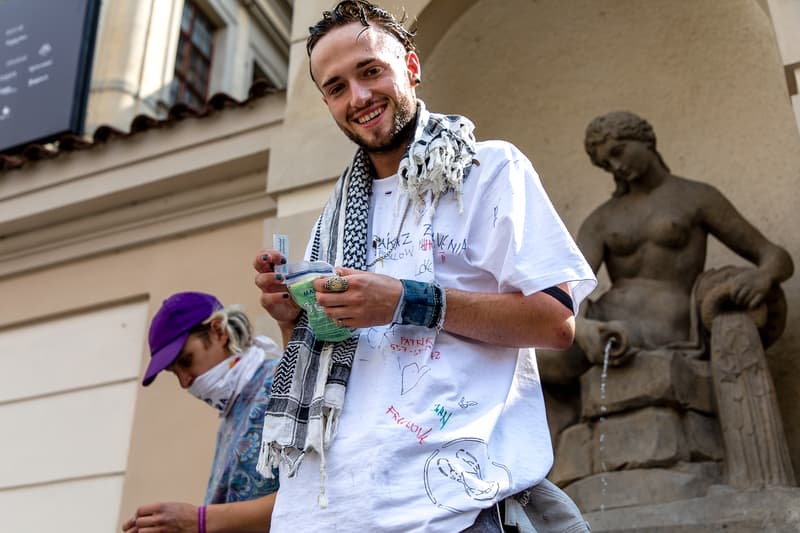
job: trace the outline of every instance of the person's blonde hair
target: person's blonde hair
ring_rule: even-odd
[[[244,351],[252,345],[253,341],[253,332],[251,323],[244,311],[243,307],[239,305],[230,305],[216,311],[207,319],[202,323],[201,328],[197,332],[203,334],[204,339],[208,340],[208,332],[213,321],[219,320],[221,325],[228,333],[228,340],[226,347],[230,354],[235,354]]]

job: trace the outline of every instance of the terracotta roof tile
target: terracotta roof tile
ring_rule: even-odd
[[[128,133],[109,125],[102,125],[96,128],[90,139],[72,134],[63,135],[53,142],[46,145],[31,143],[12,153],[0,153],[0,172],[19,168],[39,160],[55,158],[62,153],[89,149],[117,138],[125,138],[190,118],[203,118],[226,109],[245,106],[254,100],[279,91],[266,81],[258,79],[249,89],[247,98],[240,101],[225,93],[216,93],[209,98],[201,109],[182,103],[178,103],[169,108],[164,118],[158,118],[143,114],[138,115],[131,120]]]

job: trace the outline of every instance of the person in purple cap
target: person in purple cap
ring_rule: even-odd
[[[161,371],[166,370],[174,374],[182,388],[219,411],[221,419],[214,458],[204,504],[197,507],[189,503],[159,502],[139,507],[134,516],[123,524],[122,530],[128,533],[145,533],[149,531],[194,532],[269,530],[269,514],[278,484],[277,479],[265,479],[256,470],[265,410],[280,349],[270,338],[253,335],[250,320],[239,306],[224,306],[212,295],[200,292],[180,292],[167,298],[152,320],[149,331],[150,361],[143,378],[143,386],[149,386]]]

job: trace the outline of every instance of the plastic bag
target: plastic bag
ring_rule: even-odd
[[[347,339],[352,335],[350,329],[338,326],[335,321],[327,316],[321,306],[317,303],[316,292],[313,287],[313,281],[319,277],[336,275],[333,266],[326,262],[318,261],[312,262],[303,261],[286,265],[285,283],[293,299],[307,314],[310,326],[317,339],[325,341],[339,341]]]

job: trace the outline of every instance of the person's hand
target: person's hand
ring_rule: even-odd
[[[197,507],[187,503],[161,502],[142,506],[137,509],[134,517],[127,520],[122,526],[122,531],[126,533],[194,533],[198,532]]]
[[[744,309],[754,309],[763,301],[767,293],[773,285],[773,280],[768,274],[757,268],[748,268],[743,270],[732,278],[728,282],[731,287],[730,294],[731,301],[738,306]]]
[[[337,274],[347,280],[347,289],[342,292],[333,292],[325,288],[325,284],[329,277],[324,277],[314,280],[313,285],[316,292],[317,303],[324,309],[327,316],[335,320],[339,325],[354,328],[361,328],[387,324],[391,322],[402,292],[402,283],[397,279],[389,276],[341,267],[337,267]]]
[[[260,303],[274,319],[281,324],[294,324],[300,311],[299,307],[290,296],[281,273],[275,273],[275,265],[285,264],[286,260],[277,250],[266,248],[258,252],[253,264],[257,273],[255,277],[255,283],[262,292]]]

